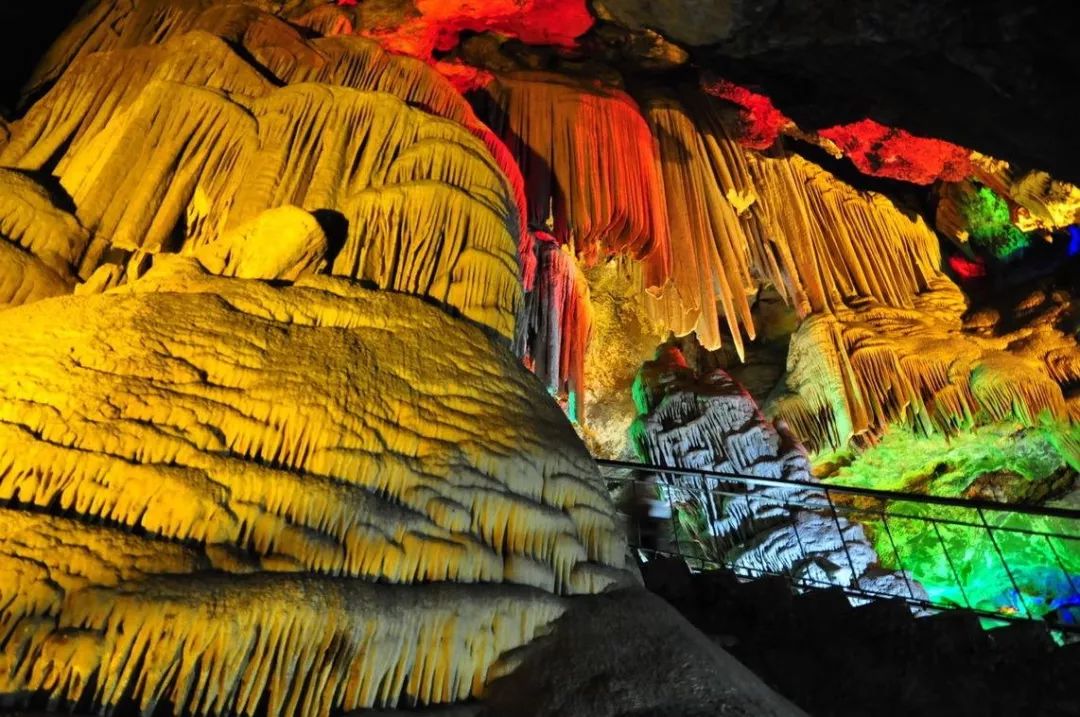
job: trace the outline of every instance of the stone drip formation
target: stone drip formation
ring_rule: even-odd
[[[890,426],[946,436],[1005,421],[1051,433],[1062,460],[1080,465],[1079,350],[1067,327],[1069,297],[1027,303],[1024,323],[968,312],[968,299],[946,270],[940,238],[924,219],[882,195],[862,192],[784,146],[794,136],[881,174],[877,126],[808,134],[752,95],[710,82],[613,84],[569,64],[539,68],[497,57],[484,65],[452,52],[493,33],[521,44],[570,48],[593,20],[580,3],[529,2],[462,8],[431,0],[376,8],[348,1],[102,0],[89,5],[46,55],[27,87],[28,106],[0,128],[0,693],[97,712],[131,704],[142,713],[320,715],[378,705],[455,702],[476,696],[516,663],[505,655],[527,644],[580,598],[626,582],[625,545],[610,497],[559,401],[587,436],[590,413],[620,420],[599,398],[639,369],[640,357],[615,355],[598,386],[590,385],[589,357],[633,326],[649,354],[666,335],[693,335],[705,351],[729,346],[743,359],[774,331],[756,311],[766,287],[790,307],[794,321],[783,375],[763,409],[791,430],[780,434],[730,377],[700,377],[673,358],[678,387],[648,390],[633,432],[642,456],[667,465],[727,466],[772,477],[809,477],[808,455],[872,442]],[[941,180],[936,222],[953,255],[978,268],[978,241],[1001,242],[1000,204],[1022,232],[1059,230],[1075,221],[1080,192],[1043,174],[886,131],[898,146],[888,172],[918,183]],[[815,545],[815,562],[797,567],[785,547],[791,519],[812,531],[814,514],[769,515],[716,515],[718,541],[749,519],[771,527],[742,559],[849,581],[897,582],[864,539],[858,575],[836,576],[836,545]]]

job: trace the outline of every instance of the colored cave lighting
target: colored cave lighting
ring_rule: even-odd
[[[885,569],[905,569],[926,590],[934,603],[970,607],[1005,615],[1044,614],[1056,610],[1063,621],[1075,620],[1080,602],[1080,534],[1070,521],[1054,517],[1010,512],[1006,503],[1000,512],[906,501],[889,501],[887,526],[878,515],[867,513],[864,523]],[[989,475],[1005,481],[1001,490],[1021,490],[1049,480],[1066,465],[1052,447],[1060,441],[1077,440],[1080,429],[1061,427],[1019,431],[1019,425],[1007,423],[983,427],[957,436],[922,436],[910,430],[890,430],[873,449],[826,481],[847,486],[955,497],[978,497],[978,487]],[[983,519],[994,528],[993,541],[983,526]],[[930,517],[938,522],[936,531],[927,529]]]
[[[889,127],[870,119],[864,119],[856,122],[820,130],[816,134],[829,140],[865,174],[925,185],[938,180],[959,181],[973,175],[969,149],[941,140],[915,136],[905,130]],[[794,122],[775,106],[769,97],[722,79],[703,84],[707,93],[738,105],[741,109],[744,133],[739,142],[750,149],[763,150],[769,148],[786,129],[794,126]]]
[[[1007,262],[1017,257],[1030,243],[1027,235],[1012,224],[1009,207],[1006,201],[990,188],[984,186],[965,196],[961,204],[961,211],[967,223],[971,242],[977,247],[989,253],[998,260]]]
[[[1067,255],[1070,257],[1080,256],[1080,226],[1074,225],[1068,226],[1069,238],[1069,242],[1067,250]]]
[[[915,136],[904,130],[886,126],[868,118],[854,123],[819,130],[818,134],[834,142],[843,153],[865,174],[910,182],[925,186],[937,180],[959,181],[971,176],[973,172],[969,150],[942,140]]]
[[[477,2],[453,2],[449,0],[416,0],[415,6],[419,16],[393,28],[365,33],[380,41],[387,49],[431,61],[436,51],[447,52],[457,46],[462,32],[492,32],[518,39],[527,44],[548,45],[567,48],[574,47],[576,39],[592,26],[593,19],[583,0],[481,0]]]
[[[771,147],[783,130],[794,122],[776,108],[768,97],[726,80],[721,80],[704,84],[704,89],[707,93],[733,103],[740,107],[744,134],[739,138],[740,144],[751,149],[763,150]]]
[[[987,276],[985,262],[980,256],[972,260],[958,254],[948,257],[948,264],[955,274],[965,280],[971,280]]]
[[[974,510],[903,502],[890,504],[890,514],[912,517],[889,517],[889,535],[879,521],[870,521],[875,545],[886,567],[895,568],[895,554],[902,554],[904,565],[929,594],[933,602],[953,604],[1006,615],[1023,615],[1026,611],[1037,617],[1058,609],[1067,614],[1067,610],[1080,604],[1080,553],[1074,541],[995,529],[992,542]],[[1070,527],[1062,521],[1047,517],[1013,513],[987,514],[987,519],[996,527],[1044,533],[1069,534]],[[939,521],[940,538],[919,518],[932,518]],[[1011,587],[1014,579],[1020,591]]]

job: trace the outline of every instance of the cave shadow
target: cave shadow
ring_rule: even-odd
[[[322,230],[327,240],[327,248],[325,258],[328,267],[332,267],[337,257],[347,241],[349,233],[350,222],[340,211],[324,208],[313,210],[311,213]]]
[[[468,93],[466,99],[472,107],[477,116],[507,148],[522,174],[527,207],[518,207],[525,215],[527,225],[530,230],[548,231],[546,224],[548,209],[553,216],[556,208],[566,208],[566,194],[559,185],[553,167],[543,158],[512,129],[506,110],[487,92],[481,90]],[[551,197],[551,207],[539,207],[530,200],[531,196],[544,195]]]
[[[0,27],[5,31],[0,46],[0,91],[0,116],[9,119],[14,119],[25,83],[50,47],[76,17],[84,4],[83,0],[51,0],[47,2],[20,2],[16,0],[3,0],[0,4]]]

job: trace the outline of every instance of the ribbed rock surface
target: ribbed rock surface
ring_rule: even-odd
[[[413,298],[361,289],[339,279],[311,277],[286,288],[207,275],[190,259],[159,260],[157,266],[125,290],[45,301],[0,313],[0,553],[8,576],[0,590],[1,694],[45,693],[60,701],[87,698],[102,708],[131,697],[146,710],[167,699],[176,711],[252,713],[265,694],[270,714],[315,714],[399,701],[442,702],[477,694],[498,654],[523,643],[563,609],[554,595],[595,591],[615,580],[624,549],[590,460],[559,411],[509,352],[477,329]]]
[[[868,301],[852,310],[814,316],[803,322],[792,338],[788,356],[786,390],[770,401],[769,413],[783,419],[816,450],[843,447],[854,436],[876,431],[892,422],[904,423],[924,432],[942,431],[947,434],[981,424],[1014,419],[1029,427],[1077,420],[1076,409],[1067,402],[1061,388],[1080,378],[1080,351],[1074,339],[1056,328],[1063,308],[1035,317],[1021,330],[965,327],[960,318],[966,306],[962,294],[949,283],[920,297],[914,309],[892,308]],[[1080,459],[1075,447],[1062,446],[1065,459],[1075,462]]]
[[[565,244],[561,246],[549,235],[541,233],[535,243],[536,259],[536,275],[532,290],[527,294],[525,318],[519,325],[514,349],[547,387],[550,393],[564,397],[568,403],[568,410],[572,418],[581,421],[584,416],[585,359],[592,329],[592,310],[588,281]]]
[[[72,271],[73,265],[89,237],[74,216],[55,206],[48,191],[26,174],[0,168],[0,309],[70,292],[76,281]]]
[[[743,337],[755,337],[747,299],[763,282],[773,285],[800,316],[837,310],[849,302],[869,297],[890,306],[911,307],[917,295],[941,279],[938,240],[922,220],[903,213],[883,196],[858,192],[819,167],[795,155],[773,158],[746,151],[734,138],[732,115],[717,101],[702,95],[685,104],[661,95],[646,102],[647,112],[658,142],[668,200],[673,261],[672,284],[654,304],[654,313],[679,335],[695,330],[705,348],[719,347],[721,316],[741,355]]]
[[[842,516],[832,516],[825,494],[814,487],[806,452],[786,429],[779,429],[765,419],[750,396],[721,369],[698,377],[677,349],[664,349],[653,362],[645,363],[634,387],[639,413],[631,432],[640,459],[654,465],[801,483],[794,486],[762,485],[710,476],[659,474],[657,484],[660,494],[679,514],[680,530],[692,543],[679,545],[683,553],[759,575],[765,573],[790,574],[794,579],[812,584],[857,585],[870,590],[926,598],[917,584],[918,595],[909,595],[904,576],[891,574],[877,566],[878,557],[862,526]]]
[[[570,242],[588,266],[608,256],[624,253],[646,261],[648,286],[661,286],[666,280],[670,264],[667,236],[667,214],[658,162],[650,130],[633,99],[622,91],[606,89],[547,73],[523,72],[499,76],[498,81],[485,89],[491,105],[487,119],[515,157],[525,178],[530,226],[549,229],[563,243]]]
[[[306,82],[279,89],[216,36],[200,32],[176,36],[166,44],[82,56],[44,99],[13,127],[12,139],[0,152],[0,163],[56,174],[75,204],[75,215],[93,236],[85,250],[75,258],[80,276],[85,279],[104,263],[118,264],[135,252],[158,253],[196,247],[250,221],[265,210],[290,204],[313,213],[336,235],[332,272],[393,290],[426,296],[448,305],[510,338],[521,299],[518,261],[520,218],[514,187],[488,149],[463,101],[438,101],[456,93],[432,71],[417,63],[395,75],[392,62],[368,41],[357,39],[337,48],[335,69],[325,80],[364,89]],[[434,107],[453,117],[447,120],[406,104],[420,94],[415,104]],[[294,60],[283,74],[307,79]],[[327,58],[310,49],[309,61],[325,66]]]

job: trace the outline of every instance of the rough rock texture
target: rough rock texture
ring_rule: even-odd
[[[718,714],[763,717],[803,715],[802,711],[770,691],[747,669],[692,626],[660,598],[640,589],[629,589],[574,601],[574,605],[553,627],[553,631],[525,654],[520,668],[509,677],[494,682],[486,699],[492,711],[480,714],[533,716],[586,715],[593,717],[615,717],[619,715],[650,715],[654,717],[704,717]]]
[[[1015,419],[1028,426],[1077,420],[1075,401],[1066,400],[1061,387],[1073,384],[1080,373],[1080,351],[1074,338],[1057,328],[1066,304],[1051,305],[1014,329],[995,320],[982,327],[974,320],[963,323],[964,296],[949,284],[919,297],[913,309],[896,309],[869,302],[850,310],[814,316],[803,322],[793,337],[788,356],[787,392],[776,395],[768,406],[771,414],[784,419],[813,449],[844,447],[851,438],[899,421],[926,433],[940,431],[946,434],[986,423]],[[1061,445],[1062,454],[1074,462],[1078,455],[1076,445]]]
[[[588,281],[566,245],[560,246],[549,234],[539,233],[535,243],[536,261],[536,277],[526,299],[525,320],[519,323],[514,349],[547,387],[550,393],[566,401],[570,417],[578,421],[584,420],[585,384],[585,362],[592,326],[592,311]]]
[[[341,280],[315,277],[281,289],[250,281],[209,277],[189,260],[177,258],[155,268],[126,291],[45,301],[1,313],[0,496],[7,505],[0,535],[5,571],[2,620],[5,647],[0,693],[45,692],[55,699],[76,701],[94,684],[94,703],[106,706],[128,697],[147,707],[161,700],[197,712],[251,711],[268,689],[270,712],[314,714],[400,700],[440,703],[477,693],[498,654],[522,643],[563,608],[551,594],[596,591],[614,580],[623,553],[605,494],[592,482],[593,468],[570,427],[509,352],[469,325],[415,299],[359,289]],[[321,676],[318,683],[281,679],[291,671]],[[456,583],[411,589],[373,584]],[[205,655],[198,665],[182,655]],[[195,582],[186,575],[212,570]]]
[[[89,237],[75,217],[55,205],[48,191],[26,174],[0,168],[0,277],[0,308],[28,303],[42,298],[69,293],[74,285],[73,266]]]
[[[603,458],[632,460],[634,455],[629,439],[628,428],[637,414],[632,393],[632,386],[641,364],[655,356],[655,347],[663,340],[665,331],[649,320],[642,296],[640,277],[635,276],[634,266],[615,261],[587,270],[593,319],[593,331],[585,357],[586,390],[585,394],[587,421],[582,428],[585,441],[593,455]]]
[[[751,485],[710,476],[659,475],[658,488],[679,514],[680,530],[692,543],[681,548],[704,559],[755,574],[780,573],[811,584],[857,585],[869,590],[908,595],[906,581],[901,575],[891,576],[877,566],[878,558],[861,525],[831,514],[824,493],[807,484],[813,481],[806,452],[782,426],[778,429],[762,416],[752,398],[721,369],[704,376],[694,375],[677,349],[667,349],[652,362],[644,364],[634,390],[640,414],[632,429],[640,459],[654,465],[804,483],[800,486]]]

